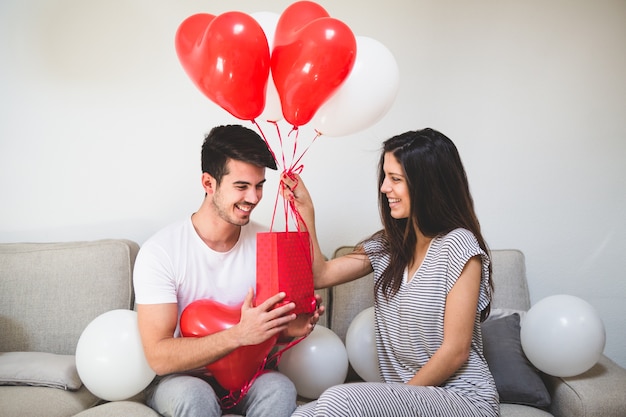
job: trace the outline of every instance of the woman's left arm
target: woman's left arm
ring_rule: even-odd
[[[444,317],[444,332],[443,341],[440,347],[430,359],[415,375],[408,383],[412,385],[437,386],[443,383],[451,376],[467,361],[470,351],[479,295],[481,278],[481,261],[479,256],[474,256],[467,262],[458,279],[447,296]]]

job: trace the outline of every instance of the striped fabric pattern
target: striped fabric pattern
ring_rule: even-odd
[[[482,352],[482,341],[479,312],[487,306],[491,296],[487,280],[489,258],[481,249],[472,233],[464,229],[456,229],[448,234],[434,238],[431,243],[425,259],[413,278],[407,282],[406,277],[398,293],[387,301],[380,291],[375,296],[375,313],[376,341],[383,383],[360,383],[346,384],[330,388],[322,394],[318,400],[297,409],[295,416],[447,416],[464,417],[475,416],[486,417],[499,415],[499,400],[495,385]],[[468,260],[477,255],[481,257],[483,270],[481,288],[475,321],[470,356],[466,364],[439,387],[417,387],[404,384],[410,380],[438,349],[443,339],[443,320],[446,296],[455,283]],[[374,279],[378,280],[389,263],[389,256],[380,251],[382,242],[370,239],[364,246],[374,269]]]

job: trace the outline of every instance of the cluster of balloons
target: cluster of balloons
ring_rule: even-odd
[[[604,351],[606,336],[604,325],[599,315],[592,305],[580,298],[570,295],[553,295],[540,300],[529,309],[521,323],[520,337],[523,351],[530,362],[538,369],[550,375],[561,377],[575,376],[585,372],[595,365]]]
[[[80,336],[76,350],[76,367],[83,384],[97,397],[110,401],[117,401],[130,398],[144,390],[155,376],[145,357],[137,325],[137,313],[131,310],[119,309],[105,312],[89,323]],[[350,325],[346,337],[346,344],[331,330],[319,324],[310,335],[282,353],[278,368],[293,381],[299,395],[312,399],[318,398],[325,389],[345,382],[350,364],[365,381],[380,381],[374,334],[374,310],[372,306],[357,315]],[[276,336],[258,345],[241,347],[215,362],[205,367],[224,388],[232,392],[241,390],[251,382],[262,367],[277,341]],[[228,306],[208,299],[196,300],[184,309],[180,321],[181,334],[185,337],[200,337],[230,328],[240,321],[240,308]]]
[[[138,329],[136,312],[130,310],[119,309],[106,312],[97,317],[88,324],[81,334],[76,347],[76,366],[79,377],[88,390],[100,398],[110,401],[114,401],[127,399],[141,392],[155,378],[155,373],[149,366],[145,357]]]
[[[197,88],[211,100],[242,121],[259,119],[274,122],[284,119],[295,127],[310,123],[321,134],[329,136],[342,136],[367,128],[382,118],[390,108],[397,94],[399,71],[393,55],[383,44],[371,38],[355,35],[345,23],[330,16],[324,8],[312,1],[299,1],[287,7],[280,15],[270,12],[248,14],[236,11],[228,12],[216,16],[203,13],[190,16],[180,24],[175,37],[175,46],[180,63]]]
[[[596,310],[586,301],[570,295],[554,295],[538,302],[527,312],[522,322],[520,336],[523,350],[530,362],[540,370],[550,375],[565,377],[579,375],[595,365],[604,350],[606,335],[604,325]],[[131,310],[119,309],[105,312],[89,323],[80,336],[76,349],[76,367],[82,383],[95,395],[110,402],[127,399],[144,390],[155,376],[144,355],[137,325],[137,313]],[[277,368],[294,382],[299,395],[312,399],[318,398],[325,389],[346,381],[349,363],[360,377],[369,382],[381,381],[375,343],[374,308],[370,307],[357,315],[348,328],[345,345],[333,331],[321,325],[316,326],[310,335],[283,353]],[[231,391],[239,390],[252,380],[276,343],[275,337],[259,345],[242,347],[207,367],[221,385]],[[227,306],[210,300],[199,300],[192,303],[184,310],[180,321],[181,331],[185,337],[199,337],[227,329],[240,320],[240,308]]]

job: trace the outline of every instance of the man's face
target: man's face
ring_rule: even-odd
[[[263,188],[265,181],[265,168],[239,161],[233,160],[228,160],[226,167],[226,174],[224,175],[220,184],[216,186],[212,201],[214,207],[220,218],[231,224],[241,226],[247,224],[250,220],[250,215],[255,206],[262,200]]]

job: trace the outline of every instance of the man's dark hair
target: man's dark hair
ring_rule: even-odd
[[[229,159],[245,162],[261,167],[265,167],[276,170],[277,166],[274,156],[264,140],[257,133],[250,129],[240,125],[225,125],[214,127],[206,136],[202,147],[201,158],[201,163],[202,173],[206,172],[216,179],[217,183],[221,183],[221,180],[226,173],[226,165]]]

